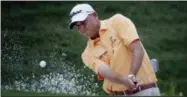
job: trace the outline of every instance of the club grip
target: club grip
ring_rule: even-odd
[[[136,81],[134,82],[135,86],[138,82]]]

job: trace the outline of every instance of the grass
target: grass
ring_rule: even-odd
[[[18,96],[70,96],[70,95],[59,93],[58,94],[56,93],[42,92],[37,92],[39,93],[35,92],[28,92],[14,91],[2,91],[1,94],[1,96],[7,96],[5,97],[11,96],[15,96],[13,97]]]

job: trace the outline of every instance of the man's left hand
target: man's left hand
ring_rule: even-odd
[[[136,87],[130,87],[129,89],[133,91],[134,90],[137,88],[137,81],[138,82],[135,76],[136,75],[130,74],[127,76],[136,86]]]

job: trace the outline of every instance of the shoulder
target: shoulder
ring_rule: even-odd
[[[119,13],[118,13],[116,14],[115,14],[111,17],[109,18],[112,19],[121,18],[125,17],[125,16]]]
[[[111,17],[110,18],[111,21],[119,21],[123,20],[127,21],[130,20],[130,19],[122,14],[118,13],[116,14]]]
[[[117,13],[112,16],[104,20],[102,20],[100,21],[109,22],[107,23],[112,22],[110,23],[115,22],[126,22],[127,23],[132,22],[130,18],[120,13]]]
[[[106,21],[110,22],[122,20],[126,20],[130,19],[122,14],[118,13],[116,14],[115,14],[110,17],[106,19],[100,21]]]
[[[122,14],[118,13],[116,14],[109,18],[109,19],[111,26],[117,27],[116,26],[120,27],[122,26],[125,27],[123,26],[128,27],[134,25],[134,24],[130,18],[126,16],[125,16]]]

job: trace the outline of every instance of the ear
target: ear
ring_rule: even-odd
[[[98,18],[98,16],[97,12],[94,12],[93,15]]]

